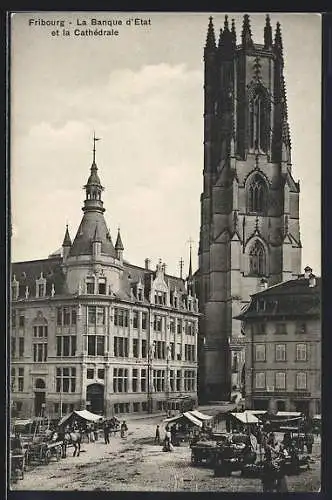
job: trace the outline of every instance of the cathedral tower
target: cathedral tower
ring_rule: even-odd
[[[199,270],[197,274],[201,313],[200,388],[201,400],[215,400],[228,399],[232,390],[241,389],[244,370],[244,338],[239,321],[233,319],[248,302],[251,295],[262,287],[297,277],[301,268],[301,248],[299,222],[299,184],[292,178],[291,149],[284,75],[283,43],[279,22],[273,39],[269,15],[266,19],[262,44],[253,43],[249,15],[244,15],[240,45],[237,45],[234,20],[230,27],[227,15],[217,42],[212,18],[210,18],[204,52],[205,75],[204,94],[204,183],[201,198],[201,218],[199,256]]]

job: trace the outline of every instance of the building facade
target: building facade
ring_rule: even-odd
[[[123,259],[124,248],[119,231],[114,245],[104,217],[102,194],[103,189],[98,174],[94,150],[90,176],[85,187],[86,196],[82,210],[84,214],[73,243],[67,226],[62,248],[46,259],[12,264],[11,296],[11,388],[12,414],[21,417],[44,414],[59,416],[75,409],[86,408],[107,416],[118,413],[162,410],[171,401],[175,407],[186,397],[196,400],[198,317],[198,299],[193,295],[191,279],[186,280],[166,274],[166,266],[160,260],[155,270],[151,270],[148,258],[143,267],[132,265]]]
[[[274,40],[269,17],[266,18],[262,44],[254,43],[251,32],[249,16],[244,15],[241,43],[237,45],[235,24],[229,25],[227,16],[217,42],[212,21],[210,17],[204,54],[205,76],[204,85],[204,162],[199,254],[199,270],[196,275],[201,316],[200,324],[201,342],[199,349],[199,392],[201,401],[228,399],[232,390],[242,389],[244,383],[245,339],[240,322],[233,319],[250,299],[250,295],[259,289],[260,280],[264,276],[270,285],[297,277],[301,271],[301,247],[299,221],[299,183],[294,181],[292,174],[291,148],[284,74],[283,48],[280,24],[277,23]]]
[[[320,310],[321,280],[313,275],[311,269],[307,267],[304,275],[295,280],[290,280],[268,288],[252,295],[250,304],[237,318],[243,322],[246,339],[246,408],[267,409],[271,411],[300,411],[312,415],[321,413],[321,318]],[[265,279],[261,285],[266,286]]]

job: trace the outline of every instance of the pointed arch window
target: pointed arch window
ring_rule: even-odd
[[[251,275],[260,276],[264,276],[266,273],[266,262],[265,249],[260,241],[256,240],[250,250],[249,255],[249,269]]]
[[[268,139],[269,110],[266,97],[262,91],[258,89],[254,94],[250,100],[249,107],[249,147],[252,152],[257,151],[263,153],[267,152],[268,144]]]
[[[248,212],[260,213],[264,213],[266,208],[267,188],[266,183],[260,175],[256,174],[252,179],[248,187],[248,194],[247,198],[248,206]]]

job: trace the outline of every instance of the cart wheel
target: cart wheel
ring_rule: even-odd
[[[51,456],[51,454],[50,450],[46,450],[44,460],[44,462],[46,465],[49,464]]]

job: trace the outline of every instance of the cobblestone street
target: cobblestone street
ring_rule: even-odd
[[[260,479],[242,478],[235,473],[230,477],[215,479],[212,468],[192,466],[190,460],[190,447],[186,444],[175,448],[173,453],[164,453],[161,446],[154,444],[154,437],[155,427],[157,423],[161,424],[163,417],[156,416],[152,418],[127,419],[129,430],[128,437],[122,440],[119,436],[111,437],[109,445],[105,445],[102,438],[94,443],[83,443],[80,456],[72,457],[72,448],[68,448],[68,457],[57,462],[52,460],[49,465],[38,465],[28,469],[23,480],[19,480],[16,484],[12,485],[12,490],[57,490],[122,491],[207,491],[258,492],[262,491]],[[320,441],[316,438],[310,470],[302,472],[299,476],[292,476],[287,478],[288,486],[290,491],[317,491],[320,484]]]

